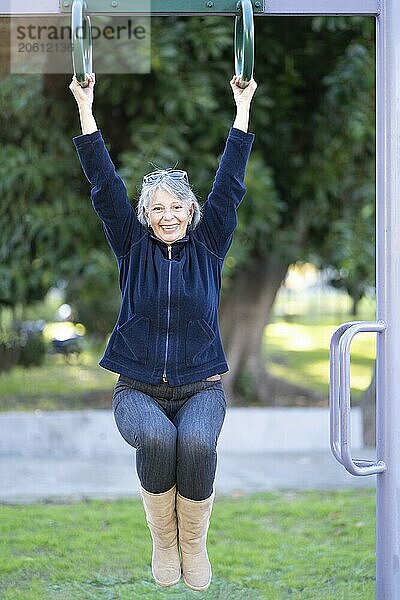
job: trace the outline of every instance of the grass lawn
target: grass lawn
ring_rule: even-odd
[[[44,366],[27,368],[16,367],[9,372],[0,374],[0,411],[19,410],[70,410],[86,408],[110,408],[113,387],[118,375],[107,371],[97,365],[100,355],[88,347],[78,360],[73,359],[69,365],[61,355],[48,355]]]
[[[328,399],[329,375],[329,350],[331,335],[339,324],[333,322],[332,318],[313,318],[299,316],[289,320],[280,319],[270,324],[265,331],[265,341],[266,355],[270,372],[276,376],[321,393]],[[376,335],[371,333],[362,333],[353,340],[351,351],[351,380],[352,398],[356,400],[370,384],[375,358]]]
[[[338,492],[309,492],[259,493],[245,497],[217,497],[212,517],[208,545],[214,575],[211,587],[200,597],[224,600],[249,599],[372,600],[375,596],[375,529],[374,524],[375,498],[374,489]],[[159,588],[152,580],[150,569],[151,543],[140,500],[92,501],[67,505],[0,506],[0,597],[4,600],[23,600],[156,599],[179,598],[183,600],[200,596],[186,588],[182,582],[170,589]]]

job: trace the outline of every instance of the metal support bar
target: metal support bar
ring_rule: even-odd
[[[263,14],[267,16],[297,16],[350,15],[367,15],[374,16],[380,14],[381,8],[381,0],[264,0],[264,7]]]
[[[174,14],[185,15],[229,15],[234,16],[237,12],[236,6],[237,2],[230,0],[87,0],[88,10],[91,14],[136,14],[158,16],[162,16]],[[277,16],[350,15],[368,15],[372,16],[380,14],[380,0],[252,0],[254,15]],[[62,12],[70,12],[72,0],[60,0]]]
[[[384,336],[378,336],[378,347],[376,385],[379,408],[377,415],[377,456],[388,465],[388,470],[377,478],[377,542],[376,546],[377,574],[376,596],[378,600],[398,600],[400,596],[400,434],[400,315],[399,310],[400,288],[400,69],[400,0],[383,0],[382,11],[377,21],[376,89],[377,147],[376,173],[377,191],[377,276],[376,283],[377,305],[377,318],[387,322],[387,330]]]
[[[5,16],[31,16],[52,15],[61,14],[61,9],[60,0],[32,0],[30,3],[25,0],[0,0],[0,17]]]
[[[234,16],[238,14],[238,0],[87,0],[87,9],[90,14],[132,14],[156,16],[181,15],[211,15]],[[263,0],[248,0],[252,5],[254,14],[263,14]],[[60,0],[62,12],[71,12],[72,0]]]
[[[235,16],[237,12],[235,0],[87,0],[89,14],[107,14],[122,15],[130,14],[160,16],[176,14],[183,15],[228,15]],[[277,16],[358,15],[375,16],[380,14],[383,0],[252,0],[254,15]],[[24,0],[0,0],[0,16],[52,15],[71,12],[73,0],[32,0],[28,2]]]
[[[351,343],[355,335],[360,332],[383,332],[386,327],[385,322],[351,322],[342,325],[333,333],[331,344],[331,369],[330,392],[331,436],[331,448],[336,459],[352,474],[358,476],[365,476],[380,473],[386,470],[386,464],[382,461],[353,460],[351,453],[351,427],[350,414],[351,410],[350,393],[350,351]]]

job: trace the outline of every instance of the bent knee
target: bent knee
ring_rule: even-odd
[[[178,444],[178,452],[194,455],[198,458],[207,458],[216,454],[216,440],[204,438],[204,436],[196,435],[195,433],[189,434],[187,433],[183,435],[178,435],[177,446]]]

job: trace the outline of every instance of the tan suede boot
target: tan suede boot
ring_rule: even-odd
[[[212,573],[211,566],[208,557],[206,545],[207,534],[215,494],[214,490],[212,494],[208,499],[200,501],[196,501],[185,498],[178,493],[177,494],[176,506],[178,521],[179,542],[182,556],[182,567],[184,582],[190,588],[197,591],[202,591],[207,589],[211,583]]]
[[[146,491],[143,487],[140,487],[141,496],[143,501],[147,521],[153,541],[152,564],[152,573],[155,580],[159,585],[166,586],[172,586],[179,582],[181,575],[181,571],[179,551],[177,541],[176,494],[176,485],[165,493],[155,494]]]

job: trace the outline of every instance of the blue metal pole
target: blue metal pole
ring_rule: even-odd
[[[377,574],[376,591],[378,600],[400,600],[400,2],[396,0],[382,0],[381,12],[377,19],[377,95],[377,167],[376,171],[377,183],[377,318],[386,322],[386,331],[378,336],[377,369],[376,381],[377,395],[377,457],[387,465],[387,470],[377,476]]]

